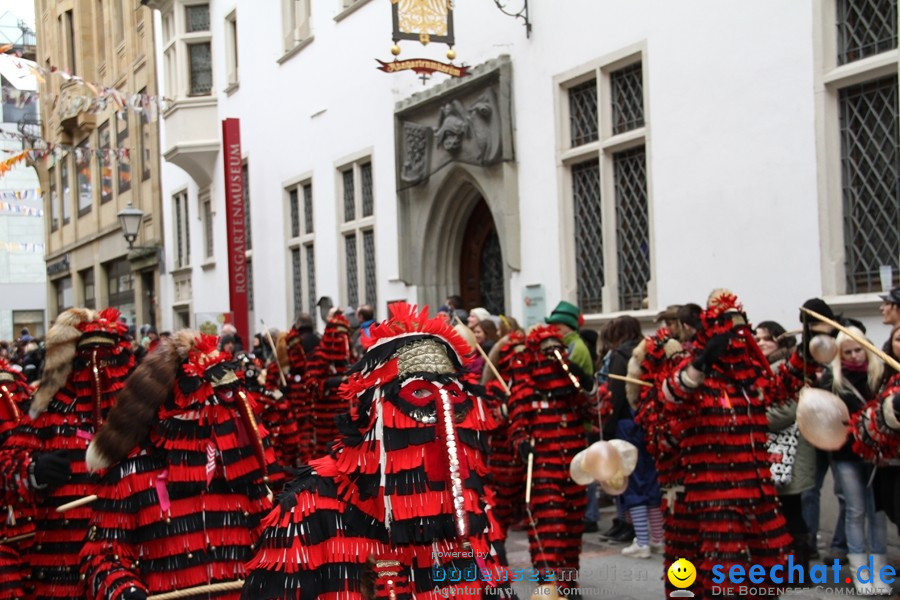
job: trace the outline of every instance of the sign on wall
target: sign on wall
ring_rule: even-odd
[[[239,118],[227,118],[222,121],[224,158],[226,217],[228,257],[229,293],[230,308],[234,318],[234,325],[243,340],[249,340],[248,317],[248,274],[246,256],[246,239],[247,233],[243,190],[244,190]]]
[[[546,299],[544,287],[542,284],[527,285],[523,290],[524,322],[523,326],[526,330],[533,325],[543,323],[547,315],[546,308]]]

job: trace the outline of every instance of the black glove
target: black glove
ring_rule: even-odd
[[[527,441],[522,441],[518,446],[518,451],[519,455],[523,462],[527,464],[528,458],[529,455],[533,454],[534,450],[531,444]]]
[[[120,597],[121,600],[146,600],[148,596],[146,592],[138,588],[132,587],[123,593]]]
[[[732,339],[734,334],[730,332],[716,335],[709,339],[701,352],[691,363],[694,368],[706,374],[708,374],[714,364],[727,348]]]
[[[46,454],[35,455],[32,464],[32,475],[38,489],[43,489],[48,487],[55,488],[66,482],[71,477],[71,470],[69,461],[66,457],[67,452],[61,450]]]

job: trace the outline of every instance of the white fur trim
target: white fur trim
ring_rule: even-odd
[[[95,444],[91,442],[88,446],[86,451],[85,458],[86,466],[89,472],[93,473],[111,466],[109,460],[98,451]]]

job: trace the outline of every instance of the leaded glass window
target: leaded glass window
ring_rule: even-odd
[[[201,42],[187,45],[189,57],[190,75],[190,95],[209,95],[212,89],[212,73],[211,46],[209,42]]]
[[[595,159],[572,166],[572,178],[575,220],[576,262],[576,270],[579,306],[585,313],[602,311],[602,291],[604,283],[604,274],[599,162]]]
[[[291,249],[292,280],[293,284],[293,304],[294,316],[302,312],[302,282],[301,259],[299,246]]]
[[[372,216],[373,212],[373,206],[374,202],[373,198],[372,175],[372,167],[371,163],[367,163],[360,166],[362,205],[362,213],[363,217]]]
[[[842,89],[839,96],[841,140],[841,156],[844,238],[847,293],[880,291],[879,265],[893,265],[894,285],[898,283],[900,244],[900,134],[898,130],[898,87],[896,74],[881,79]]]
[[[69,154],[65,154],[62,158],[60,162],[61,188],[62,210],[62,218],[63,224],[69,223],[70,219],[72,202],[71,191],[71,184],[69,175],[70,171],[69,166],[70,159]]]
[[[374,307],[377,303],[376,265],[375,256],[374,231],[370,230],[363,231],[363,253],[364,267],[365,293],[366,303]]]
[[[311,310],[316,304],[316,292],[315,259],[314,246],[311,244],[305,246],[306,252],[307,284],[307,305]]]
[[[314,232],[313,223],[312,183],[308,183],[303,186],[304,215],[305,223],[305,234],[311,234]]]
[[[571,142],[573,147],[592,142],[598,139],[597,79],[592,79],[568,90],[569,102],[570,132]]]
[[[344,221],[349,222],[355,220],[355,197],[354,174],[353,169],[348,169],[342,173],[343,187]]]
[[[248,308],[250,311],[254,310],[254,297],[253,274],[252,261],[248,260],[246,263],[247,275],[247,290]]]
[[[642,71],[642,64],[638,62],[610,74],[610,85],[612,116],[612,131],[614,135],[644,126]]]
[[[296,188],[289,190],[289,203],[290,219],[291,237],[294,238],[300,236],[300,224],[298,200],[298,192]]]
[[[645,148],[641,147],[614,155],[614,171],[618,281],[619,310],[638,310],[644,307],[643,302],[647,295],[647,284],[650,278],[650,260]]]
[[[898,47],[897,14],[898,0],[837,0],[837,61],[840,66],[873,55],[893,49]]]
[[[186,14],[186,30],[188,33],[209,31],[210,16],[208,4],[185,6]]]
[[[357,260],[357,252],[356,235],[352,233],[345,236],[346,277],[347,283],[347,289],[348,305],[352,307],[358,306],[359,290]]]

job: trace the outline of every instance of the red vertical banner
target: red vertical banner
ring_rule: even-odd
[[[246,255],[246,237],[249,233],[246,229],[245,210],[243,192],[242,156],[240,138],[240,126],[239,119],[229,118],[222,121],[224,161],[226,215],[228,258],[229,291],[230,309],[233,314],[234,324],[245,345],[249,343],[248,316],[248,277]]]

